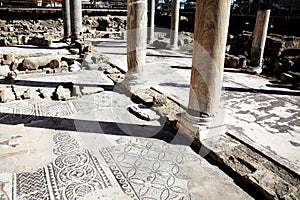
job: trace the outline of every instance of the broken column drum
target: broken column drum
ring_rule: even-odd
[[[76,40],[81,40],[82,38],[82,9],[81,0],[70,0],[70,7],[71,25],[71,37],[73,42]]]
[[[146,51],[147,29],[147,0],[128,0],[127,5],[127,57],[128,71],[141,71],[144,65],[145,65]]]
[[[195,18],[194,39],[192,66],[190,85],[189,103],[182,119],[183,127],[187,128],[189,134],[194,134],[203,128],[204,130],[209,126],[211,121],[214,117],[219,107],[223,77],[223,70],[224,64],[226,43],[228,30],[230,9],[230,0],[197,0],[196,5],[197,5]]]
[[[70,11],[70,0],[63,0],[62,3],[62,12],[63,16],[64,30],[64,37],[65,39],[70,37],[71,30],[71,26]]]
[[[256,21],[255,26],[251,51],[251,58],[250,63],[251,67],[261,68],[262,66],[263,55],[266,41],[268,27],[270,14],[270,9],[266,9],[268,10],[259,10],[257,13]]]
[[[180,4],[179,0],[175,0],[173,1],[172,2],[171,19],[171,29],[170,42],[170,46],[173,47],[177,47],[178,38],[179,22],[179,12]]]

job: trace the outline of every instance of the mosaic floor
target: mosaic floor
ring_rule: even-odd
[[[234,184],[232,180],[215,167],[212,166],[186,146],[171,145],[159,140],[153,139],[126,137],[118,137],[114,139],[114,145],[101,148],[96,152],[86,149],[78,134],[65,131],[57,131],[53,138],[53,148],[54,160],[47,165],[32,172],[12,173],[0,173],[0,199],[111,199],[196,199],[219,199],[217,198],[225,195],[221,193],[230,190],[230,194],[225,194],[230,196],[230,199],[252,199],[247,194]],[[207,190],[209,188],[219,188],[223,188],[217,191]]]

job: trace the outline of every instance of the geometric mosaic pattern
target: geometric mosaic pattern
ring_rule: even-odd
[[[54,136],[55,145],[53,150],[56,157],[53,163],[36,171],[37,172],[30,173],[26,172],[17,174],[16,182],[17,188],[17,199],[77,199],[84,196],[89,193],[99,189],[107,188],[111,186],[110,182],[96,159],[92,156],[88,150],[82,148],[76,140],[69,134],[61,132]]]
[[[196,197],[192,194],[189,194],[188,190],[189,178],[183,174],[180,165],[181,163],[194,162],[201,162],[198,157],[189,153],[188,148],[183,146],[174,148],[169,144],[156,141],[145,140],[142,138],[138,138],[129,141],[124,144],[105,148],[100,151],[102,155],[124,192],[132,199],[188,199],[199,199],[200,196]]]
[[[15,180],[4,182],[10,184],[10,192],[6,188],[1,197],[14,196],[14,199],[42,199],[46,200],[55,199],[66,199],[73,200],[83,198],[88,194],[96,191],[101,193],[101,189],[108,188],[112,188],[111,180],[108,179],[107,173],[115,178],[121,189],[130,199],[139,199],[143,200],[150,199],[199,199],[189,192],[189,177],[184,174],[181,169],[181,164],[191,162],[201,164],[201,160],[190,151],[189,147],[183,146],[176,147],[158,140],[152,140],[140,138],[128,139],[121,138],[117,140],[117,145],[103,148],[99,151],[110,170],[105,172],[100,165],[95,157],[86,149],[70,134],[66,132],[60,131],[53,137],[54,143],[53,153],[55,154],[55,160],[46,166],[33,172],[24,172],[13,175]]]

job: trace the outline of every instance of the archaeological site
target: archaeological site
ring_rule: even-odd
[[[170,200],[300,200],[300,30],[300,1],[292,0],[84,0],[0,0],[0,200]]]

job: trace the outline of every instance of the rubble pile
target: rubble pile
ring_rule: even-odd
[[[11,22],[0,20],[0,28],[1,32],[0,37],[0,46],[26,45],[31,45],[46,46],[51,47],[53,39],[57,39],[62,37],[62,22],[53,20],[15,20]]]
[[[264,52],[263,69],[262,75],[275,78],[279,80],[283,83],[292,84],[299,88],[300,80],[300,38],[292,36],[285,36],[274,34],[269,34],[267,38]],[[238,68],[247,68],[250,64],[251,47],[253,38],[252,32],[245,32],[236,36],[230,35],[228,36],[227,43],[225,63],[225,67]]]
[[[60,19],[56,20],[14,20],[12,21],[0,20],[0,46],[28,45],[44,46],[51,47],[54,40],[58,40],[63,39],[63,21]],[[118,36],[125,32],[126,28],[126,17],[122,16],[109,16],[90,17],[83,17],[83,38],[95,38],[110,37],[110,38]]]

